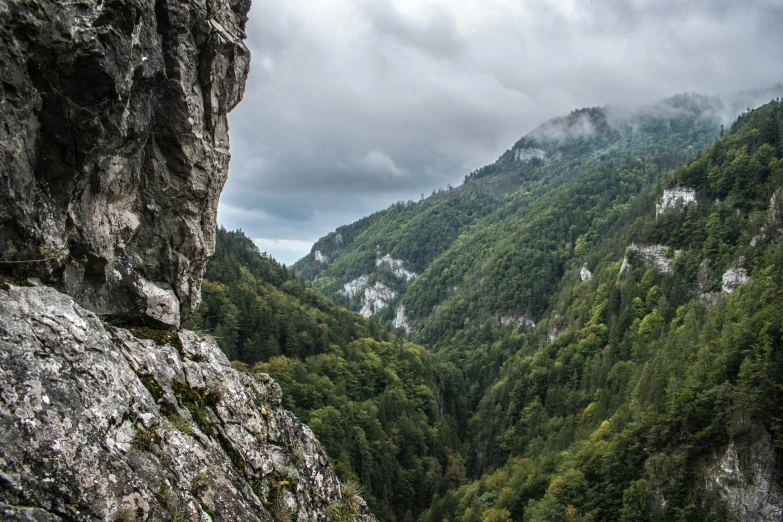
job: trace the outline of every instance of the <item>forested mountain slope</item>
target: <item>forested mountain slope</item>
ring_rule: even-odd
[[[464,290],[460,285],[482,283],[486,275],[477,271],[482,265],[470,259],[444,274],[444,270],[464,251],[465,242],[473,243],[475,235],[485,237],[489,228],[510,226],[509,217],[529,212],[529,205],[587,172],[602,178],[602,172],[616,168],[633,170],[639,157],[650,179],[690,157],[710,143],[719,134],[722,121],[728,122],[746,106],[755,106],[783,92],[779,87],[719,97],[679,95],[649,106],[634,108],[595,108],[578,110],[565,117],[552,119],[525,136],[495,162],[466,176],[464,185],[417,202],[400,203],[329,234],[314,245],[312,252],[292,268],[337,302],[387,324],[414,331],[434,309]],[[494,301],[485,312],[507,314],[495,318],[509,324],[534,321],[546,306],[541,296],[529,298],[520,306],[506,306],[507,295],[492,295]],[[552,287],[544,281],[537,289],[526,287],[525,291],[546,296]],[[555,265],[546,273],[556,281],[562,274],[562,269]],[[504,261],[496,256],[486,262],[497,268]],[[624,188],[628,194],[636,194],[642,185]],[[509,237],[508,229],[498,233],[502,241]],[[565,234],[563,238],[573,242],[576,236]],[[504,271],[501,285],[507,283]],[[519,292],[518,287],[504,292]]]
[[[236,351],[230,355],[278,378],[294,411],[310,424],[343,477],[357,476],[375,513],[390,520],[417,518],[424,521],[531,520],[778,520],[783,510],[783,494],[779,488],[783,346],[783,246],[783,103],[774,101],[744,114],[719,137],[703,128],[705,150],[697,153],[684,144],[663,146],[671,137],[602,154],[577,154],[569,177],[553,167],[557,160],[523,166],[541,176],[516,193],[498,198],[477,188],[481,175],[453,194],[389,209],[343,229],[345,249],[326,269],[361,252],[357,245],[374,240],[373,229],[399,234],[423,214],[420,230],[443,212],[456,219],[454,239],[413,278],[411,265],[394,263],[397,253],[376,244],[366,262],[377,268],[366,283],[397,279],[408,318],[417,325],[410,342],[336,305],[256,249],[243,234],[218,231],[217,252],[204,281],[204,304],[194,317]],[[547,187],[540,180],[563,178]]]
[[[212,333],[236,368],[253,373],[269,373],[283,388],[284,406],[309,425],[325,449],[339,477],[358,487],[380,520],[401,520],[414,518],[431,504],[432,495],[460,485],[466,479],[462,453],[469,445],[466,439],[467,418],[461,372],[425,349],[397,336],[355,313],[334,304],[274,260],[264,254],[242,233],[217,229],[215,254],[209,264],[202,287],[202,304],[187,326]]]
[[[779,487],[783,358],[783,324],[779,313],[783,304],[783,209],[780,202],[783,195],[783,103],[774,102],[742,115],[727,134],[688,163],[665,174],[663,188],[653,182],[621,209],[606,231],[575,245],[549,306],[535,329],[528,327],[475,350],[502,352],[506,359],[491,386],[482,395],[473,420],[476,469],[495,470],[437,501],[422,520],[779,520],[783,499]],[[455,351],[460,336],[442,343]]]

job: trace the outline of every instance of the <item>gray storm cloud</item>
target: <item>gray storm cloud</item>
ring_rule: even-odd
[[[253,58],[245,99],[231,115],[232,157],[229,179],[221,200],[219,222],[230,228],[240,228],[278,259],[289,264],[308,252],[311,243],[331,230],[402,199],[415,199],[449,183],[457,185],[465,174],[496,159],[519,138],[548,119],[584,106],[644,104],[681,92],[720,93],[765,86],[780,81],[779,51],[783,48],[783,1],[675,0],[488,0],[480,3],[439,0],[331,0],[304,2],[266,0],[254,2],[247,31]]]

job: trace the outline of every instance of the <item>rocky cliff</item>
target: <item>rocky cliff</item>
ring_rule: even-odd
[[[280,387],[265,375],[250,376],[233,369],[213,339],[188,332],[173,333],[145,328],[126,330],[105,325],[96,315],[80,307],[68,296],[48,287],[19,287],[6,285],[0,292],[0,516],[4,520],[91,520],[124,521],[161,520],[314,521],[337,520],[374,520],[356,491],[341,486],[312,432],[282,407]]]
[[[230,154],[226,114],[241,100],[249,65],[250,54],[242,41],[250,0],[93,0],[58,2],[47,0],[3,0],[0,4],[0,178],[0,259],[66,291],[85,307],[103,316],[175,327],[198,306],[202,273],[213,248],[218,197],[226,178]]]
[[[251,57],[242,40],[250,0],[0,0],[0,399],[0,520],[203,521],[374,520],[354,486],[340,484],[312,431],[281,407],[281,390],[267,375],[248,375],[232,369],[214,339],[176,330],[199,304],[202,273],[213,250],[218,199],[227,175],[229,156],[227,114],[241,99]]]

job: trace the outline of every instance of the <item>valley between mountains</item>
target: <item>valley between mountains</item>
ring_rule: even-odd
[[[421,181],[468,160],[440,154],[494,134],[487,126],[529,125],[508,114],[539,114],[538,99],[595,99],[595,76],[609,73],[612,88],[665,78],[645,92],[663,92],[664,85],[738,85],[773,75],[780,8],[767,1],[748,6],[596,5],[529,3],[520,17],[450,1],[447,9],[425,2],[309,3],[297,14],[293,3],[257,2],[251,17],[251,0],[0,0],[0,520],[15,522],[552,522],[782,521],[783,505],[783,85],[716,96],[681,94],[646,105],[580,108],[541,123],[490,164],[464,175],[463,181],[336,228],[291,267],[280,264],[243,232],[219,226],[218,208],[231,163],[246,166],[225,196],[257,212],[270,201],[283,206],[313,189],[383,191],[418,171]],[[244,98],[252,126],[235,125],[231,136],[264,151],[229,148],[229,114]],[[601,60],[615,41],[657,54]],[[527,39],[512,72],[507,60],[522,31]],[[516,76],[522,62],[540,84]],[[673,63],[662,63],[657,53],[663,42]],[[385,177],[362,188],[368,173]]]
[[[721,96],[679,95],[644,107],[581,109],[546,122],[513,145],[494,163],[468,174],[460,187],[437,190],[420,201],[400,202],[322,237],[305,258],[288,268],[261,253],[243,233],[218,229],[216,253],[208,265],[202,292],[203,302],[187,326],[213,333],[236,369],[269,374],[282,385],[285,405],[312,428],[341,479],[356,482],[379,520],[463,521],[548,520],[778,520],[783,509],[780,475],[783,322],[779,314],[783,301],[783,136],[781,87]]]

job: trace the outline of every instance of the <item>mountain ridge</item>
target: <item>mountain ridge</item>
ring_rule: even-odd
[[[427,224],[437,225],[435,210],[465,215],[472,208],[456,198],[392,206],[387,222],[363,221],[354,239],[367,247],[359,261],[376,271],[350,290],[356,310],[361,286],[399,282],[406,314],[417,327],[411,334],[399,329],[397,339],[407,337],[431,353],[433,360],[459,370],[453,375],[463,406],[454,419],[468,414],[465,439],[447,444],[431,440],[433,453],[445,452],[446,482],[422,481],[432,503],[422,511],[422,498],[415,503],[421,522],[493,520],[619,521],[710,520],[777,521],[783,512],[781,477],[780,350],[783,340],[780,320],[783,220],[783,106],[775,100],[742,114],[726,129],[704,128],[704,151],[689,150],[691,139],[665,129],[651,149],[625,148],[605,157],[583,152],[575,176],[550,190],[524,191],[497,199],[475,191],[473,205],[500,203],[457,234],[454,242],[423,271],[408,279],[415,267],[401,259],[393,245],[362,236],[371,230],[400,232],[420,208],[429,211]],[[338,389],[341,377],[325,368],[344,365],[346,351],[325,352],[327,356],[273,358],[257,367],[279,377],[300,401],[309,401],[326,375]],[[327,409],[310,418],[319,431],[341,419]],[[368,480],[357,457],[346,460],[360,481]],[[355,448],[349,436],[341,443],[322,431],[332,448]],[[397,321],[387,308],[368,323]],[[365,342],[366,354],[386,352],[381,346]]]
[[[316,242],[311,252],[291,267],[337,302],[354,310],[370,310],[361,303],[371,301],[376,294],[372,287],[380,282],[387,296],[394,294],[376,317],[386,324],[400,323],[400,303],[407,313],[417,308],[406,303],[406,292],[410,284],[383,272],[379,259],[388,254],[419,275],[463,233],[467,233],[471,226],[487,227],[488,220],[502,221],[509,212],[518,212],[521,197],[511,206],[502,200],[509,197],[491,190],[499,185],[506,192],[529,192],[530,201],[566,183],[584,169],[596,165],[588,160],[591,156],[600,161],[625,159],[629,153],[654,159],[661,169],[668,169],[710,143],[719,133],[719,122],[727,121],[724,114],[773,93],[783,92],[782,85],[770,88],[716,97],[696,95],[680,95],[632,110],[599,108],[578,110],[565,117],[549,120],[518,141],[494,163],[466,176],[466,183],[457,188],[418,202],[399,203],[337,230]],[[360,291],[349,296],[344,285],[350,283],[355,287],[360,280],[369,292],[366,296]],[[548,159],[534,155],[520,160],[519,151],[540,150]],[[415,325],[415,319],[406,315],[403,322]],[[347,254],[351,259],[340,260],[340,254]],[[365,238],[360,245],[354,240]],[[676,144],[666,140],[679,140]]]

